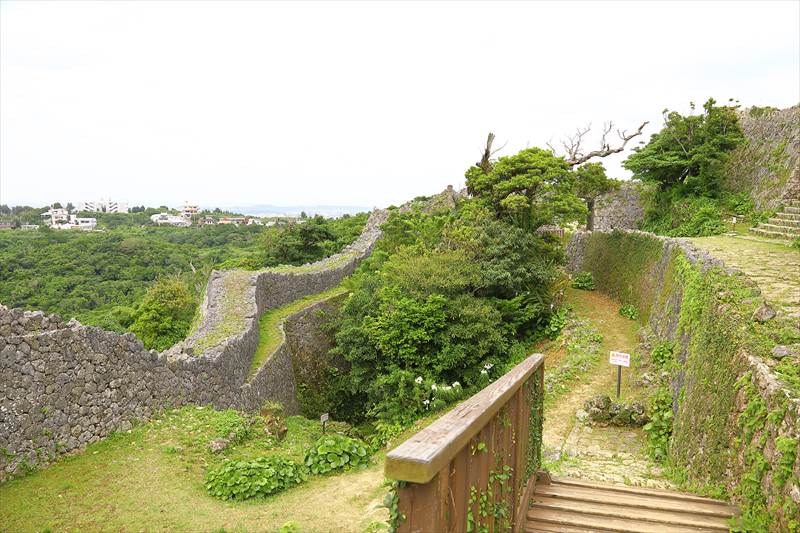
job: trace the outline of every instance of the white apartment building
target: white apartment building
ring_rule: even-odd
[[[179,227],[191,227],[191,220],[181,216],[172,215],[167,213],[158,213],[160,214],[155,214],[150,217],[152,222],[159,226],[164,225],[169,225]]]
[[[95,229],[97,225],[97,219],[88,217],[78,217],[74,214],[70,215],[67,209],[51,207],[49,210],[41,215],[44,222],[52,228],[65,230],[76,229],[90,231]]]
[[[115,202],[109,199],[105,200],[101,200],[94,202],[79,202],[77,211],[97,212],[120,213],[129,213],[128,204],[125,202]]]
[[[75,215],[70,215],[68,223],[55,225],[53,227],[57,229],[68,230],[76,229],[86,231],[91,231],[95,229],[97,225],[97,221],[96,218],[88,217],[78,217]]]
[[[68,224],[70,216],[68,210],[63,208],[57,208],[51,207],[48,211],[41,214],[42,220],[47,224],[54,227],[63,224]]]
[[[199,210],[199,205],[192,205],[186,202],[183,207],[180,215],[186,218],[190,218],[194,215],[198,214]]]

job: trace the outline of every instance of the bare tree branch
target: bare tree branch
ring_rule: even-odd
[[[494,134],[490,132],[488,135],[485,147],[480,161],[475,164],[485,172],[489,172],[493,165],[492,160],[492,156],[506,146],[507,142],[497,149],[492,150],[492,145],[495,138]]]
[[[613,122],[604,123],[599,149],[584,153],[582,149],[583,140],[586,135],[591,129],[591,123],[582,129],[578,128],[574,134],[564,139],[561,143],[566,155],[564,156],[567,163],[571,166],[576,166],[582,164],[595,157],[606,157],[612,154],[622,152],[630,140],[642,134],[643,128],[649,123],[646,121],[641,124],[637,130],[629,134],[624,129],[623,131],[617,130],[617,134],[622,141],[620,145],[612,148],[607,139],[609,134],[613,128]],[[548,146],[555,154],[556,152],[549,142]]]

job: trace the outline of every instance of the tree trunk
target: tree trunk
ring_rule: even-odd
[[[594,230],[594,218],[595,198],[590,198],[592,199],[587,199],[587,206],[588,210],[587,221],[587,227],[586,225],[587,230],[592,231]]]

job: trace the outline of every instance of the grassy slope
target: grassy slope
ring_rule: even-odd
[[[385,510],[378,508],[384,496],[381,453],[369,469],[332,476],[310,478],[307,483],[268,498],[238,503],[220,501],[208,495],[202,485],[205,470],[225,458],[241,458],[278,453],[300,460],[303,450],[321,434],[320,423],[299,417],[287,418],[289,431],[285,440],[277,446],[271,445],[256,423],[256,436],[216,457],[205,449],[205,444],[220,433],[215,426],[225,414],[211,409],[190,406],[167,413],[162,417],[89,446],[84,452],[70,456],[45,469],[0,486],[0,531],[18,532],[50,530],[56,531],[216,531],[223,528],[227,531],[275,531],[288,521],[296,522],[303,531],[362,531],[373,521],[385,520]]]
[[[289,316],[313,304],[344,293],[347,289],[337,286],[321,293],[310,295],[265,313],[259,318],[259,341],[251,363],[250,374],[255,374],[264,362],[276,349],[283,338],[281,327],[284,320]]]
[[[300,460],[306,447],[321,435],[320,423],[297,416],[287,418],[288,435],[280,445],[273,447],[259,434],[217,456],[205,450],[206,442],[220,435],[215,425],[226,415],[213,409],[189,406],[165,413],[162,417],[89,446],[84,452],[65,457],[47,468],[0,485],[0,532],[38,532],[48,530],[55,532],[114,531],[236,532],[277,531],[285,523],[295,523],[302,533],[379,531],[374,524],[388,520],[388,512],[381,506],[387,489],[383,484],[385,452],[436,420],[442,411],[421,419],[374,456],[374,464],[367,469],[332,476],[310,477],[306,483],[270,497],[242,502],[225,502],[208,496],[202,484],[206,468],[217,464],[226,458],[245,458],[277,453]]]

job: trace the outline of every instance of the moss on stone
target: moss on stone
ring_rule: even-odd
[[[247,301],[245,294],[251,285],[252,271],[227,271],[223,283],[223,293],[220,298],[220,320],[210,328],[208,332],[194,343],[195,353],[199,353],[220,343],[231,336],[244,332],[246,325],[247,314],[249,310],[242,303]]]

